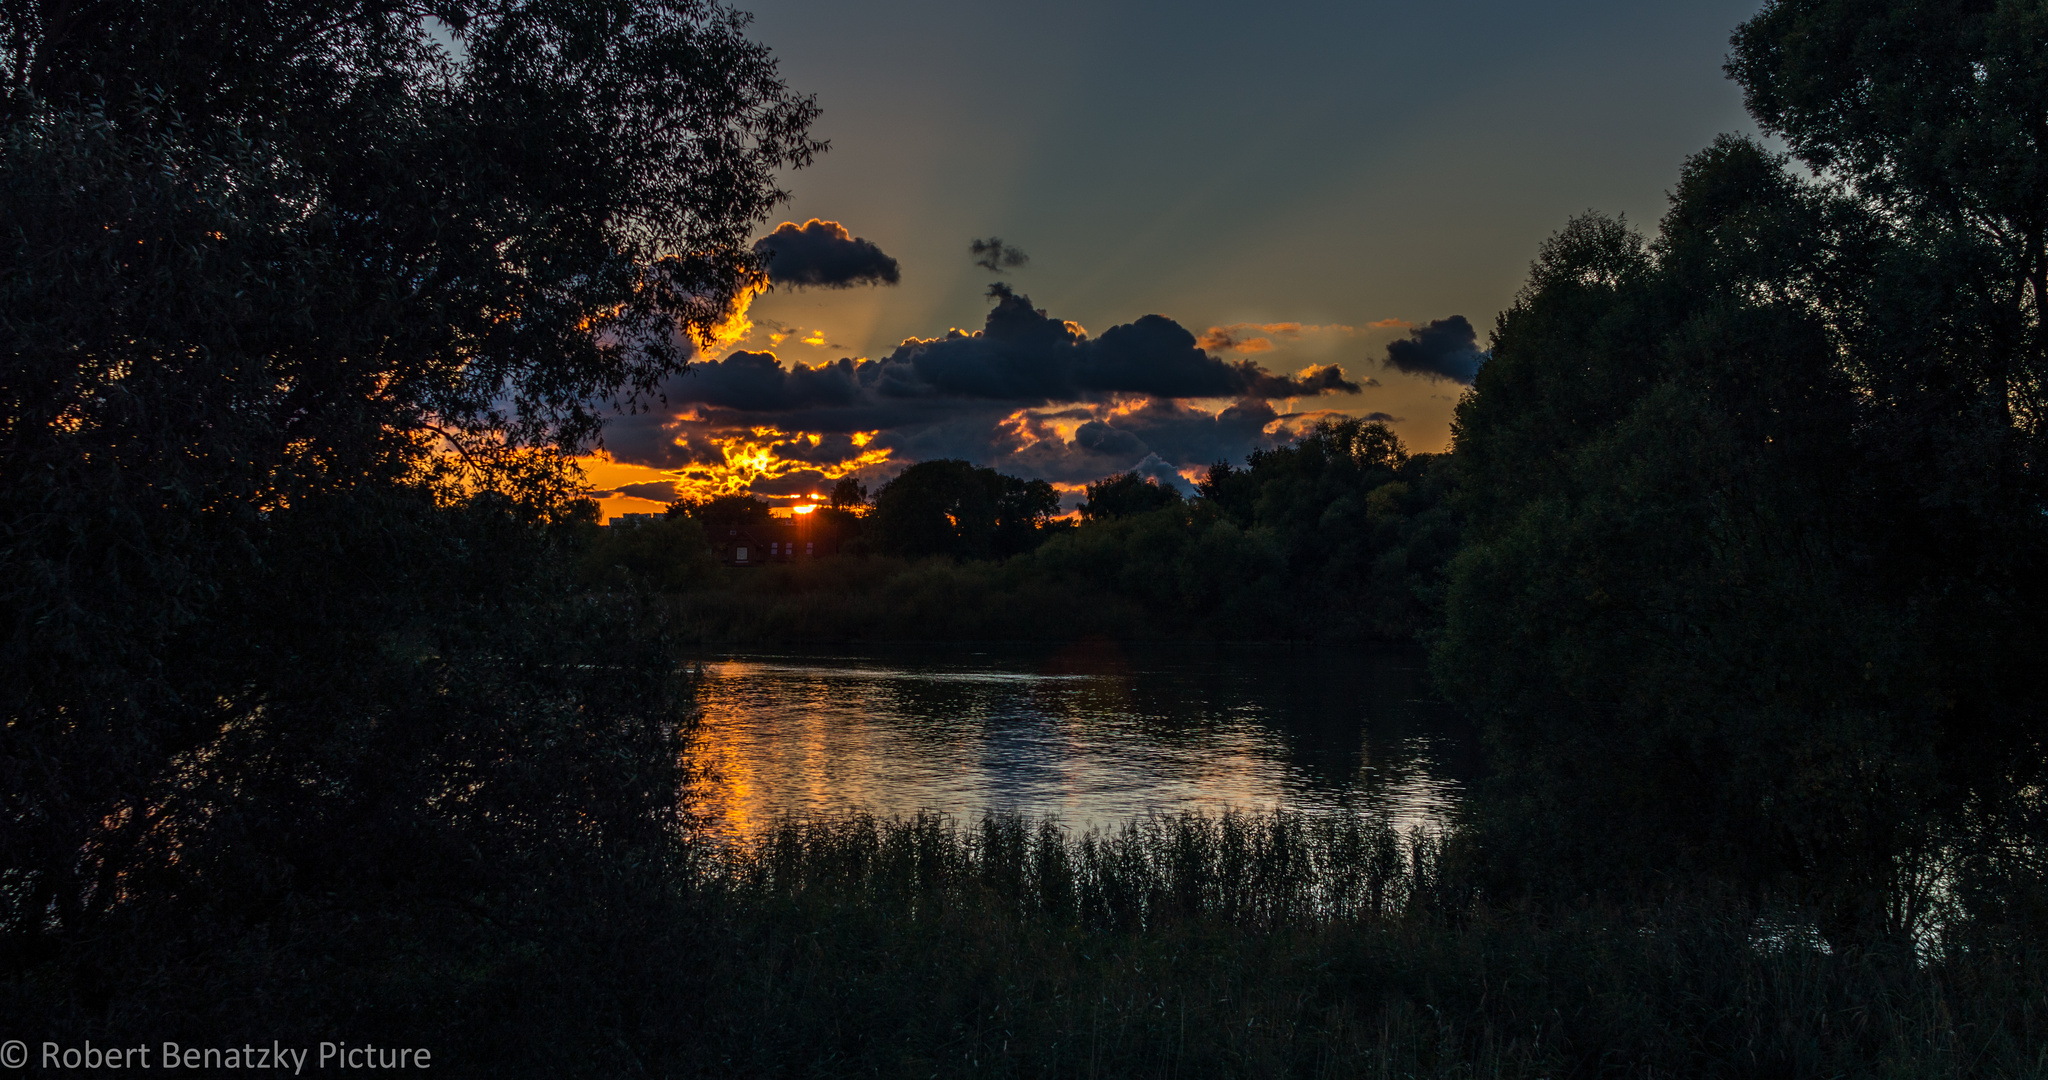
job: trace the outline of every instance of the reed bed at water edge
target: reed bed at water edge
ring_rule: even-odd
[[[89,944],[89,962],[26,962],[0,977],[0,1026],[76,1043],[125,1044],[138,1038],[224,1045],[273,1040],[431,1047],[437,1074],[485,1077],[1551,1077],[2023,1077],[2048,1075],[2048,959],[2027,927],[1982,928],[1946,938],[1938,955],[1828,950],[1756,910],[1679,895],[1654,908],[1509,904],[1471,885],[1476,868],[1458,832],[1414,831],[1365,814],[1172,814],[1095,832],[1016,815],[792,818],[735,841],[687,840],[667,859],[567,862],[542,888],[480,895],[473,905],[414,904],[377,919],[342,919],[310,902],[258,924],[111,936]]]
[[[1139,931],[1179,920],[1216,919],[1240,927],[1302,926],[1389,918],[1420,911],[1455,912],[1473,901],[1444,830],[1399,829],[1385,816],[1358,812],[1254,814],[1250,813],[1153,815],[1110,830],[1086,830],[1077,835],[1055,819],[993,812],[966,826],[936,812],[883,820],[867,814],[784,818],[750,839],[696,849],[700,886],[732,903],[806,902],[901,904],[915,917],[965,902],[1017,917],[1065,922],[1096,931]]]
[[[1164,815],[1078,834],[1054,821],[1000,813],[964,822],[930,813],[895,820],[856,815],[784,819],[742,840],[696,846],[688,878],[704,931],[695,1046],[685,1072],[794,1076],[1171,1076],[1175,1077],[2048,1076],[2048,1000],[2042,956],[2026,935],[1984,935],[1939,956],[1829,951],[1809,935],[1783,932],[1785,915],[1681,896],[1655,908],[1537,908],[1491,900],[1476,886],[1463,839],[1453,830],[1402,829],[1375,813]]]

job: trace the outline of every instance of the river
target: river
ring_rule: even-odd
[[[1418,654],[1333,648],[1133,646],[1096,642],[1055,649],[946,649],[930,647],[706,655],[689,803],[714,834],[748,833],[783,815],[864,811],[886,816],[933,810],[966,820],[992,809],[1056,816],[1074,828],[1105,827],[1155,812],[1286,809],[1311,812],[1383,806],[1403,825],[1439,822],[1456,803],[1476,768],[1477,740],[1455,713],[1434,698]]]

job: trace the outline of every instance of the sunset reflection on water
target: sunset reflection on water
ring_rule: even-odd
[[[1442,706],[1430,702],[1418,657],[1333,650],[1123,648],[1104,643],[1061,650],[978,652],[901,649],[860,654],[755,654],[706,659],[689,803],[715,834],[747,833],[785,815],[864,811],[886,816],[933,809],[965,820],[990,809],[1058,816],[1075,829],[1110,825],[1159,811],[1287,808],[1311,812],[1383,804],[1404,824],[1439,821],[1459,797],[1473,751],[1469,734]]]

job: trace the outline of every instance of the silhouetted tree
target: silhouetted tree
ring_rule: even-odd
[[[1089,521],[1104,520],[1146,512],[1177,504],[1181,501],[1180,494],[1169,487],[1135,473],[1123,473],[1086,485],[1087,499],[1078,508],[1082,517]]]
[[[704,584],[714,572],[718,564],[702,520],[687,514],[670,513],[657,520],[623,528],[599,529],[591,525],[582,541],[576,578],[583,587],[674,592]]]
[[[1410,455],[1386,423],[1353,419],[1322,421],[1292,445],[1252,452],[1242,467],[1217,462],[1197,487],[1203,499],[1241,529],[1262,529],[1281,545],[1298,602],[1299,636],[1352,638],[1362,636],[1406,637],[1420,631],[1433,617],[1438,577],[1459,541],[1455,518],[1446,500],[1438,455]]]
[[[2044,420],[2040,381],[2048,369],[2048,120],[2048,39],[2033,6],[1980,0],[1775,0],[1737,30],[1727,70],[1744,87],[1746,106],[1765,131],[1782,136],[1796,158],[1847,182],[1858,196],[1890,213],[1968,268],[1952,280],[1983,324],[1964,347],[1943,357],[1943,370],[1976,390],[1994,426],[2008,428],[2015,419],[2039,438]]]
[[[637,618],[557,636],[584,615],[557,605],[559,547],[590,516],[565,453],[594,434],[601,411],[652,389],[760,276],[745,240],[776,198],[775,171],[808,160],[813,104],[788,92],[736,13],[690,2],[435,6],[453,49],[417,8],[227,0],[214,4],[0,5],[0,64],[10,81],[0,145],[0,425],[8,448],[0,472],[0,711],[0,925],[15,934],[78,934],[121,904],[240,896],[256,909],[366,881],[516,869],[521,844],[552,845],[578,830],[658,831],[661,768],[586,768],[592,754],[664,762],[654,724],[621,719],[659,696],[627,691],[597,702],[575,658]],[[605,664],[654,663],[659,634],[641,646],[614,642]]]
[[[1934,447],[1988,415],[1982,394],[1895,396],[1930,360],[2004,317],[1966,302],[1914,327],[1892,313],[1931,309],[1950,297],[1924,234],[1876,200],[1801,180],[1755,143],[1727,137],[1688,161],[1655,244],[1613,219],[1583,217],[1546,244],[1457,417],[1455,457],[1469,532],[1454,567],[1437,666],[1447,685],[1489,722],[1501,774],[1481,811],[1516,881],[1569,892],[1658,888],[1701,877],[1805,901],[1834,941],[1904,940],[1924,913],[1933,861],[1995,806],[2015,825],[2013,783],[2042,774],[2041,755],[2015,734],[2041,718],[2042,695],[2021,661],[2041,640],[2042,514],[1986,511],[2021,497],[1978,458],[1922,459],[1900,447]],[[1953,469],[1978,477],[1975,512],[1942,507],[1935,475]]]
[[[671,507],[672,512],[679,512],[700,524],[704,534],[712,543],[722,543],[727,537],[751,530],[762,529],[772,524],[771,505],[766,499],[750,494],[728,494],[710,497],[699,501],[680,501]]]
[[[973,558],[1006,557],[1034,547],[1058,509],[1058,494],[1045,480],[1027,481],[956,460],[935,460],[912,465],[879,490],[865,528],[876,552],[913,556],[942,555]]]
[[[868,501],[868,489],[856,476],[848,475],[838,479],[831,493],[829,504],[833,509],[842,510],[865,509]]]

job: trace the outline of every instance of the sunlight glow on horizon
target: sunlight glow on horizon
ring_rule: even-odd
[[[755,494],[779,504],[806,498],[790,491],[827,487],[843,477],[858,476],[873,489],[915,460],[897,456],[902,439],[886,439],[897,446],[875,445],[886,430],[826,433],[769,425],[729,426],[730,410],[677,402],[659,436],[673,449],[638,449],[635,459],[668,465],[636,464],[599,451],[577,457],[605,520],[627,513],[659,512],[672,500]],[[1262,435],[1285,442],[1325,418],[1399,411],[1394,421],[1413,450],[1430,450],[1439,437],[1447,443],[1450,397],[1400,377],[1383,386],[1370,353],[1380,337],[1393,337],[1414,324],[1388,317],[1355,325],[1329,321],[1259,320],[1217,323],[1199,335],[1199,345],[1215,357],[1257,355],[1267,369],[1307,380],[1334,364],[1365,388],[1360,393],[1270,401],[1279,415],[1263,425]],[[997,460],[974,462],[1030,477],[1073,476],[1078,463],[1095,457],[1076,443],[1081,429],[1093,422],[1113,425],[1159,405],[1216,418],[1240,403],[1234,399],[1180,399],[1162,403],[1144,395],[1113,394],[1099,400],[1018,407],[993,422],[990,435]],[[786,343],[820,348],[840,332],[826,329],[844,320],[805,319],[802,326],[754,313],[757,304],[790,291],[759,281],[742,288],[727,313],[695,339],[699,358],[730,357],[744,351],[763,352],[786,371],[814,370],[814,365],[769,351]],[[1118,470],[1105,463],[1103,476],[1054,481],[1055,489],[1069,496]],[[1171,462],[1178,477],[1192,484],[1204,479],[1209,462]],[[903,345],[983,335],[953,327],[940,337],[908,337]],[[1087,332],[1078,321],[1066,320],[1066,331],[1085,340]],[[1032,451],[1037,465],[1007,460]],[[828,437],[836,441],[836,448],[819,452]]]

